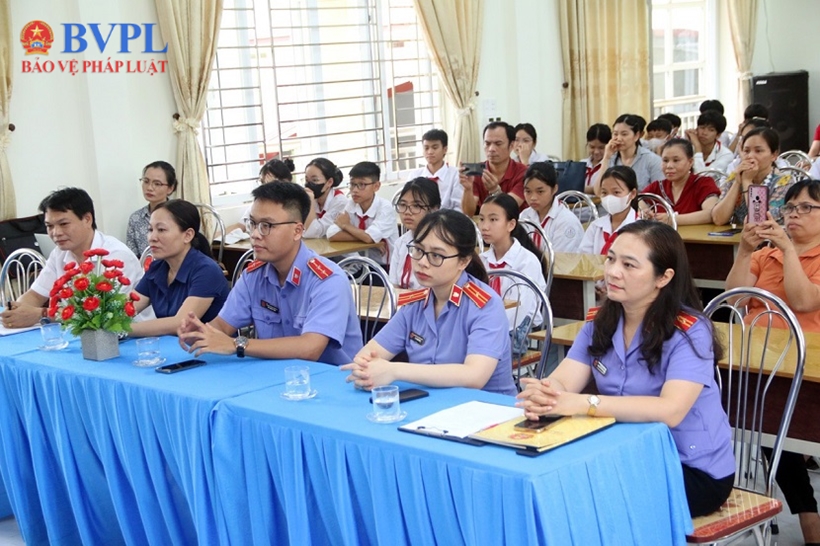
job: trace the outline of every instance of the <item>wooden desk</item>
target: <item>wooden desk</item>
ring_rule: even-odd
[[[575,320],[584,319],[588,309],[595,306],[596,299],[595,290],[595,283],[603,278],[603,266],[606,256],[587,254],[557,252],[555,256],[554,278],[549,297],[554,317]]]
[[[740,234],[729,236],[713,236],[707,235],[711,232],[723,231],[731,228],[731,226],[717,226],[713,224],[705,224],[702,225],[679,226],[678,231],[685,244],[692,274],[698,286],[708,288],[725,289],[725,280],[733,264],[740,240]]]
[[[378,247],[379,243],[364,243],[356,241],[352,242],[332,242],[324,238],[316,238],[314,239],[302,239],[306,246],[321,256],[329,258],[372,249]],[[251,248],[250,239],[237,242],[236,244],[224,245],[223,262],[230,275],[232,275],[237,263],[243,254]]]

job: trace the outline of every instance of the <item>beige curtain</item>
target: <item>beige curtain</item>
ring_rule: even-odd
[[[728,0],[728,11],[730,27],[738,75],[738,105],[741,120],[743,110],[751,101],[751,74],[750,70],[754,52],[758,5],[758,0]]]
[[[155,0],[159,25],[164,40],[168,45],[167,57],[171,80],[179,118],[174,120],[173,127],[177,135],[177,153],[175,166],[180,185],[180,197],[194,203],[211,203],[210,192],[205,162],[197,138],[198,129],[205,111],[208,86],[216,50],[222,10],[222,0]]]
[[[413,0],[433,60],[437,67],[446,94],[457,110],[455,137],[449,148],[456,150],[455,161],[477,161],[481,158],[480,139],[476,108],[476,85],[478,77],[484,8],[484,0]]]
[[[12,47],[14,38],[12,33],[10,0],[0,0],[0,220],[16,217],[16,200],[10,168],[6,154],[6,149],[10,143],[11,132],[9,128],[9,109],[12,87],[13,62]]]
[[[592,123],[602,123],[611,125],[618,115],[625,113],[638,114],[648,119],[652,117],[650,100],[651,70],[649,53],[648,10],[646,0],[559,0],[559,5],[564,77],[563,108],[563,153],[565,159],[578,159],[585,156],[585,133]]]

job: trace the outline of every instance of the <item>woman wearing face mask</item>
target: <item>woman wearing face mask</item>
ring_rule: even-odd
[[[582,253],[606,255],[609,249],[616,238],[619,229],[637,220],[637,214],[632,205],[638,193],[638,186],[635,173],[631,168],[623,166],[609,167],[603,174],[600,185],[601,195],[601,204],[608,214],[591,223],[586,231],[578,252]]]
[[[343,180],[343,174],[336,165],[326,158],[316,158],[307,165],[305,173],[305,186],[311,201],[310,211],[306,220],[303,238],[325,238],[329,226],[334,224],[338,215],[344,211],[346,202],[343,192],[337,188]]]

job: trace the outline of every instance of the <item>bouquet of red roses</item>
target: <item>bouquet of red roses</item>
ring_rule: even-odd
[[[72,262],[65,265],[65,274],[56,280],[50,294],[49,317],[60,320],[64,328],[69,329],[73,335],[78,336],[85,330],[104,330],[116,333],[131,332],[130,324],[136,312],[134,304],[140,298],[134,291],[127,295],[121,290],[132,283],[123,273],[124,263],[120,260],[103,259],[110,253],[104,249],[92,249],[84,252],[86,260],[79,264]]]

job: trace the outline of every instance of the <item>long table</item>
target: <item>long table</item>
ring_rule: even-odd
[[[281,365],[252,358],[238,359],[234,356],[203,355],[208,365],[173,375],[157,374],[153,369],[131,366],[137,355],[134,339],[120,344],[121,357],[100,363],[82,359],[79,340],[74,338],[67,349],[54,353],[39,351],[40,333],[33,331],[0,339],[0,467],[23,538],[27,544],[103,544],[210,545],[218,543],[214,512],[217,501],[213,475],[210,420],[215,406],[221,400],[285,382]],[[179,346],[175,337],[162,337],[161,351],[170,363],[190,358]],[[314,375],[327,371],[328,366],[311,363]]]
[[[733,264],[741,238],[740,233],[729,236],[719,236],[709,235],[709,233],[725,231],[732,226],[718,226],[711,224],[696,225],[679,226],[677,230],[684,242],[692,274],[697,285],[704,288],[713,288],[723,290],[725,286],[725,280]]]
[[[311,380],[319,395],[309,401],[291,402],[279,398],[281,387],[265,389],[219,402],[213,416],[214,473],[220,498],[219,509],[220,539],[232,544],[680,544],[691,528],[678,455],[667,426],[659,424],[620,424],[534,459],[517,456],[513,450],[491,445],[477,447],[398,431],[395,425],[377,425],[366,420],[369,395],[344,384],[345,373],[324,373]],[[469,389],[429,389],[430,397],[404,404],[408,422],[465,401],[478,400],[511,405],[513,398]]]
[[[605,256],[579,253],[559,253],[555,253],[554,277],[549,297],[554,317],[562,319],[580,320],[585,317],[588,309],[595,306],[596,299],[595,288],[595,283],[603,278]]]

